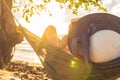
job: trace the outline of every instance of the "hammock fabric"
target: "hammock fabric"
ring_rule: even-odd
[[[75,57],[63,51],[58,48],[51,45],[45,41],[41,41],[41,39],[37,36],[26,29],[22,27],[21,28],[21,29],[24,35],[32,47],[35,51],[37,55],[41,61],[43,65],[53,80],[87,80],[88,77],[91,71],[91,65],[90,67],[86,67],[85,63],[82,60],[78,59]],[[46,51],[43,50],[47,49],[46,50]]]
[[[37,36],[23,27],[21,25],[20,27],[24,35],[32,47],[35,51],[37,55],[41,61],[46,70],[53,80],[114,80],[119,77],[120,77],[120,58],[104,63],[98,63],[88,62],[89,66],[86,66],[86,65],[82,59],[78,59],[78,58],[65,52],[54,46],[50,44],[46,41],[41,41],[41,39]]]

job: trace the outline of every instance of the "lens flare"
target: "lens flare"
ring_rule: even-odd
[[[78,62],[74,60],[71,60],[70,64],[71,68],[78,68]]]

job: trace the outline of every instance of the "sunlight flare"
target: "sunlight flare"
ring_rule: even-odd
[[[48,13],[48,12],[41,11],[41,14],[39,15],[33,15],[30,19],[30,23],[27,23],[25,20],[21,19],[20,18],[20,23],[24,26],[29,30],[37,35],[42,36],[45,30],[48,26],[48,25],[52,25],[55,26],[57,31],[58,35],[63,35],[68,33],[68,31],[69,23],[65,22],[64,19],[64,15],[65,17],[64,11],[60,8],[58,3],[54,1],[53,1],[49,3],[48,3],[46,7],[51,13],[52,15],[51,17]]]

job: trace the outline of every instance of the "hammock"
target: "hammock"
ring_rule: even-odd
[[[50,44],[46,41],[41,41],[41,39],[37,36],[23,27],[21,25],[20,27],[25,37],[32,47],[41,61],[46,70],[53,80],[114,80],[119,77],[120,77],[120,57],[114,60],[104,63],[94,63],[90,61],[88,64],[89,66],[86,65],[82,59],[78,59],[78,58],[72,55],[67,53],[56,47]],[[119,25],[114,25],[113,29],[119,32]],[[119,20],[120,19],[115,17],[116,22],[119,21]],[[104,28],[109,28],[111,29],[113,27],[106,27]],[[99,28],[102,28],[98,26],[96,26]],[[112,18],[113,16],[111,14]],[[110,18],[110,15],[108,15],[109,16]],[[100,15],[102,15],[101,13]]]
[[[42,41],[41,40],[39,37],[34,34],[23,27],[21,27],[21,29],[25,37],[32,47],[36,53],[36,54],[39,58],[46,70],[53,80],[114,80],[119,77],[120,77],[120,58],[114,60],[109,62],[103,63],[89,63],[90,67],[86,67],[86,65],[82,60],[75,57],[74,56],[67,53],[54,46],[49,44],[48,42]]]
[[[48,43],[44,41],[40,41],[42,40],[37,36],[23,27],[20,27],[25,37],[32,47],[36,53],[37,57],[38,56],[46,70],[53,80],[87,80],[88,76],[89,76],[91,71],[91,67],[86,67],[85,63],[82,60],[78,59],[72,55],[69,54],[52,45],[51,45]]]

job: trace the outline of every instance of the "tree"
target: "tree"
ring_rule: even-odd
[[[52,0],[14,0],[13,11],[15,12],[21,10],[23,12],[22,16],[28,23],[31,16],[32,17],[33,14],[39,14],[39,16],[41,11],[45,11],[49,13],[47,14],[50,14],[50,16],[52,15],[49,10],[46,9],[47,4],[51,2]],[[54,1],[58,2],[60,7],[63,8],[71,9],[73,14],[77,15],[79,8],[82,7],[86,10],[89,10],[89,7],[92,5],[96,7],[100,10],[105,11],[107,11],[106,8],[105,9],[102,5],[102,1],[100,0],[56,0]],[[39,1],[41,1],[41,3],[39,3]],[[38,2],[37,4],[36,1],[38,1]]]
[[[8,10],[12,8],[12,0],[0,0],[0,68],[4,68],[5,66],[6,65],[7,65],[12,58],[13,54],[12,55],[13,48],[14,48],[16,44],[18,44],[23,40],[23,36],[21,32],[19,30],[18,32],[18,27],[16,25],[14,21],[14,17],[13,16],[11,12],[10,14],[10,10]],[[4,4],[6,3],[7,5]],[[9,6],[9,9],[8,8]]]

